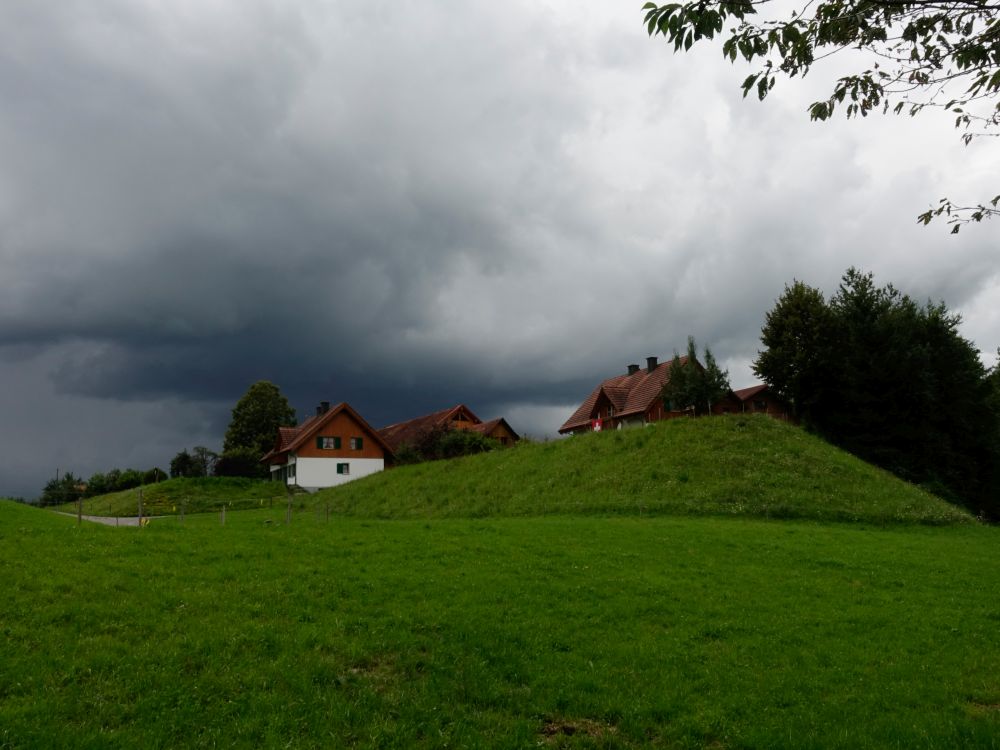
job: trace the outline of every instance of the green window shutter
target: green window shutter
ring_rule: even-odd
[[[316,441],[316,448],[318,449],[322,449],[323,447],[323,439],[321,436],[317,436]]]
[[[362,450],[363,446],[363,441],[362,437],[358,437],[356,440],[356,446],[358,450]]]
[[[340,449],[341,447],[341,439],[338,435],[338,437],[334,437],[334,445],[335,449]]]

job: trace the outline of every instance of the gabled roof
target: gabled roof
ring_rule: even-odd
[[[470,428],[469,431],[476,432],[488,436],[498,425],[503,424],[509,432],[513,435],[515,440],[519,440],[520,436],[513,430],[503,417],[499,417],[488,421],[477,424]]]
[[[382,439],[395,451],[405,443],[412,443],[418,440],[429,431],[439,426],[449,424],[458,412],[464,412],[477,427],[482,421],[463,403],[458,405],[406,421],[397,423],[381,428],[378,432]]]
[[[618,375],[602,381],[559,429],[560,434],[588,425],[593,415],[595,406],[602,392],[615,407],[617,417],[645,412],[659,397],[664,385],[668,382],[672,358],[655,366],[652,372],[644,368],[634,373]],[[686,363],[688,358],[684,356],[679,359],[682,365]]]
[[[311,416],[298,426],[290,427],[280,427],[276,446],[260,460],[264,462],[283,453],[287,453],[295,450],[315,436],[337,415],[341,413],[347,413],[366,431],[372,436],[375,440],[387,453],[392,455],[393,451],[380,435],[351,407],[346,402],[342,402],[323,413]]]
[[[762,392],[769,389],[766,384],[758,384],[758,385],[733,391],[733,395],[741,401],[745,401]]]

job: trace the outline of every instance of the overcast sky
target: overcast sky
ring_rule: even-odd
[[[831,76],[819,68],[803,82],[780,82],[766,103],[740,97],[745,70],[723,60],[718,45],[679,56],[645,34],[640,2],[373,2],[369,0],[77,0],[47,3],[13,0],[0,5],[0,414],[0,493],[34,497],[57,470],[86,475],[112,468],[164,466],[177,451],[199,444],[219,450],[231,407],[259,378],[276,382],[304,418],[320,400],[348,401],[377,427],[464,401],[483,419],[504,414],[517,431],[551,435],[597,382],[650,355],[668,356],[692,334],[729,368],[733,387],[749,386],[764,315],[793,277],[832,292],[845,269],[854,264],[920,299],[942,300],[965,317],[962,331],[992,364],[1000,338],[1000,223],[975,226],[951,237],[944,224],[918,228],[914,216],[944,195],[975,202],[998,193],[995,142],[963,147],[948,117],[888,118],[810,124],[805,107],[826,90]]]

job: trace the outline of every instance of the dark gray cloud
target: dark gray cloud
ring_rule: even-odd
[[[644,36],[637,11],[610,7],[580,13],[568,5],[458,3],[447,6],[261,2],[12,4],[0,9],[0,263],[0,356],[7,469],[0,470],[0,491],[34,494],[55,462],[81,474],[118,465],[164,463],[183,446],[220,444],[229,408],[250,383],[265,377],[279,384],[302,414],[320,399],[348,400],[378,426],[463,400],[486,417],[502,412],[527,433],[550,434],[595,381],[646,355],[667,356],[692,333],[730,368],[735,385],[747,385],[764,313],[793,277],[833,291],[843,270],[855,264],[921,298],[943,299],[966,314],[966,333],[987,351],[997,347],[994,301],[1000,280],[991,227],[954,237],[914,226],[915,213],[941,195],[988,195],[995,173],[944,124],[929,119],[810,124],[803,113],[814,83],[780,86],[765,105],[740,99],[739,72],[711,49],[679,57]]]

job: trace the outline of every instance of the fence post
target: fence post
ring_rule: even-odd
[[[78,497],[77,502],[77,516],[78,526],[82,525],[82,497]]]
[[[225,526],[225,521],[226,509],[225,505],[223,505],[221,511],[221,525]]]
[[[139,526],[142,527],[143,511],[143,494],[141,486],[138,490],[138,516]]]

